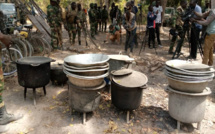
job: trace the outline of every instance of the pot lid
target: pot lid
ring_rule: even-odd
[[[133,70],[127,69],[120,69],[122,70],[118,70],[114,71],[116,70],[111,71],[111,74],[114,76],[122,76],[130,74],[134,71]]]
[[[47,63],[52,61],[53,60],[47,57],[37,56],[33,56],[31,57],[25,57],[18,60],[17,62],[21,64],[42,64]]]
[[[211,94],[212,93],[210,89],[211,88],[206,87],[206,89],[204,89],[202,93],[191,93],[183,92],[176,90],[175,90],[168,86],[165,90],[168,92],[172,92],[173,93],[185,95],[190,96],[206,96]]]
[[[114,82],[122,86],[132,88],[141,87],[145,85],[148,81],[148,80],[147,76],[142,73],[135,71],[133,71],[130,75],[120,76],[114,76],[113,79]]]

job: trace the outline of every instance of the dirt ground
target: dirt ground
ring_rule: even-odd
[[[168,112],[168,95],[164,90],[168,84],[167,80],[164,74],[164,67],[165,61],[170,60],[172,55],[167,54],[170,41],[167,30],[166,28],[165,31],[161,36],[163,47],[155,49],[158,54],[156,55],[154,49],[149,49],[148,47],[138,56],[141,44],[140,42],[138,48],[134,49],[133,57],[135,58],[136,63],[132,64],[132,69],[142,72],[147,75],[149,80],[148,84],[148,88],[144,90],[141,106],[137,109],[131,112],[130,117],[130,123],[126,123],[126,111],[121,111],[111,104],[111,97],[107,90],[103,91],[101,102],[97,110],[91,113],[87,113],[87,121],[85,125],[82,124],[82,114],[75,111],[73,111],[71,116],[68,104],[68,85],[60,86],[55,86],[50,83],[46,86],[48,95],[44,96],[42,89],[37,89],[37,105],[33,106],[33,94],[32,89],[28,89],[27,98],[25,101],[23,95],[24,91],[23,87],[18,85],[17,76],[5,79],[5,90],[3,94],[3,97],[9,113],[20,113],[25,114],[23,118],[8,125],[10,129],[7,133],[10,134],[23,134],[27,133],[32,134],[89,134],[116,133],[124,134],[128,133],[139,134],[166,134],[168,133],[173,134],[177,132],[176,129],[177,125],[175,120],[171,118]],[[64,51],[53,51],[50,57],[58,61],[57,62],[62,63],[64,58],[69,55],[80,53],[93,53],[116,54],[124,51],[124,45],[112,44],[113,43],[103,43],[106,34],[100,32],[96,37],[96,43],[100,45],[101,50],[97,50],[92,43],[88,40],[89,48],[85,47],[84,37],[82,41],[82,46],[80,46],[76,43],[75,47],[70,51],[67,49],[69,46],[67,33],[64,30]],[[215,134],[215,88],[214,81],[210,82],[209,86],[213,92],[207,99],[207,103],[205,117],[202,123],[202,127],[201,131],[196,130],[197,124],[181,124],[181,129],[180,133],[190,133]],[[186,43],[182,50],[187,57],[188,55],[188,44]],[[201,58],[198,53],[198,61],[201,62]],[[124,35],[122,40],[124,44],[125,39]]]

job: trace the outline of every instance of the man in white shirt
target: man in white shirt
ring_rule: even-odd
[[[155,21],[156,25],[155,30],[157,38],[158,45],[161,47],[162,47],[160,39],[160,28],[162,20],[162,15],[161,15],[163,11],[162,5],[161,7],[160,5],[160,1],[158,0],[156,2],[156,6],[153,7],[153,12],[156,13],[158,11],[157,17]]]

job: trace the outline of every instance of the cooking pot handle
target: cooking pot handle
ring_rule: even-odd
[[[40,66],[40,64],[29,64],[34,67]]]
[[[51,59],[51,62],[55,62],[57,60]]]
[[[144,89],[145,89],[149,86],[145,85],[139,88]]]

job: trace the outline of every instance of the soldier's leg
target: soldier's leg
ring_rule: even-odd
[[[78,33],[78,37],[79,45],[81,45],[81,30],[80,27],[77,31]]]
[[[72,41],[72,45],[76,44],[75,43],[76,34],[76,30],[72,30],[73,37]]]
[[[98,32],[98,22],[96,22],[95,25],[95,33],[97,36]]]
[[[69,30],[70,42],[70,44],[72,44],[73,38],[72,37],[73,33],[72,30]]]
[[[102,33],[104,30],[104,21],[102,19]]]
[[[105,33],[106,31],[107,25],[107,21],[105,21]]]
[[[90,23],[90,28],[91,36],[93,39],[95,34],[94,29],[94,23]]]
[[[170,45],[168,53],[171,54],[173,54],[173,50],[175,43],[177,39],[177,36],[172,36],[171,44]]]
[[[58,29],[58,33],[59,37],[58,35],[59,41],[59,48],[63,47],[62,46],[63,41],[62,40],[62,29],[61,25]]]
[[[0,106],[3,105],[4,101],[3,103],[2,95],[4,88],[4,80],[2,66],[2,61],[0,58]],[[0,55],[1,57],[1,53]]]
[[[58,47],[58,40],[57,39],[58,35],[56,31],[58,30],[54,28],[51,28],[51,37],[52,35],[51,40],[51,47],[52,45],[53,49],[57,49]]]

